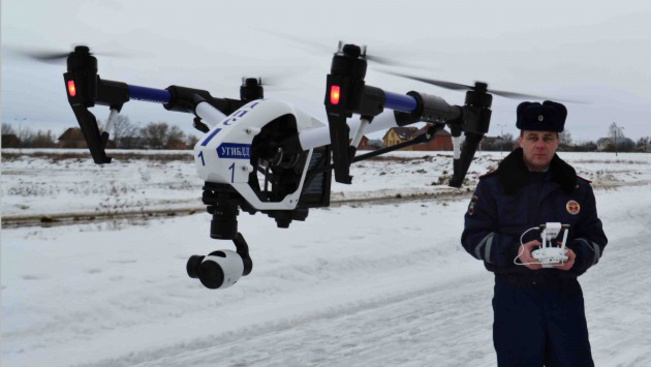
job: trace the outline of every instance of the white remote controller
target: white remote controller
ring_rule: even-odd
[[[563,264],[568,258],[566,251],[565,245],[567,238],[568,230],[569,226],[556,222],[549,222],[539,227],[542,229],[541,234],[542,244],[541,248],[532,251],[531,255],[535,259],[545,268],[555,267]],[[552,245],[553,242],[562,230],[564,230],[561,247],[556,247]]]
[[[547,248],[542,248],[532,251],[532,257],[539,261],[539,262],[544,268],[553,267],[561,264],[567,261],[568,257],[564,248],[556,247],[545,247]]]

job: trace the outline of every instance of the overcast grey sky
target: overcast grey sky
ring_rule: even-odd
[[[214,96],[236,97],[241,76],[284,76],[283,90],[268,90],[265,95],[285,99],[322,117],[325,77],[329,70],[332,55],[318,48],[306,48],[278,37],[277,33],[294,35],[336,48],[338,40],[367,45],[369,54],[392,57],[420,67],[395,70],[432,78],[470,84],[477,80],[489,82],[489,87],[556,98],[578,99],[592,102],[585,105],[567,103],[569,114],[566,126],[576,140],[594,139],[604,136],[613,120],[625,128],[624,134],[634,139],[651,134],[649,110],[651,103],[651,2],[645,1],[338,1],[136,1],[100,0],[72,1],[5,0],[1,2],[2,81],[2,121],[43,129],[61,130],[76,123],[66,98],[63,80],[66,65],[41,64],[13,55],[8,48],[70,50],[73,44],[88,44],[93,51],[122,53],[126,58],[98,57],[101,78],[161,89],[173,84],[210,90]],[[398,93],[414,90],[439,95],[452,104],[463,104],[464,94],[381,74],[371,68],[367,74],[367,84]],[[168,121],[190,130],[192,116],[164,110],[160,105],[131,101],[122,110],[133,122]],[[520,101],[494,97],[491,135],[500,134],[500,124],[505,124],[504,131],[515,133],[515,108]],[[99,106],[93,111],[100,120],[108,117],[108,110]]]

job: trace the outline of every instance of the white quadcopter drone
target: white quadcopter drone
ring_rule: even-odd
[[[471,86],[392,73],[400,76],[450,89],[467,91],[464,105],[451,105],[439,97],[414,91],[404,94],[393,93],[365,84],[367,61],[375,58],[366,55],[366,47],[340,43],[327,78],[325,104],[328,120],[326,124],[282,101],[264,98],[261,79],[246,78],[240,88],[240,99],[216,98],[206,91],[173,85],[163,90],[130,85],[120,82],[101,79],[98,73],[97,60],[86,46],[78,46],[70,53],[36,57],[42,59],[67,58],[67,71],[64,75],[68,99],[87,143],[94,162],[101,165],[112,161],[105,151],[111,127],[124,104],[132,99],[162,104],[168,110],[195,114],[194,127],[206,134],[194,147],[194,157],[199,176],[205,181],[202,199],[212,217],[210,236],[217,239],[234,241],[237,251],[226,250],[216,251],[206,256],[192,256],[186,266],[190,277],[199,279],[204,286],[214,289],[230,287],[242,276],[251,273],[252,264],[247,245],[237,226],[239,210],[253,214],[259,211],[275,219],[279,227],[287,228],[293,220],[306,220],[309,208],[330,206],[330,188],[333,168],[336,182],[349,184],[353,181],[348,171],[351,163],[430,140],[438,130],[448,127],[453,138],[454,155],[453,172],[449,185],[453,187],[461,186],[479,143],[489,128],[493,94],[511,98],[539,98],[534,96],[486,89],[488,84],[478,82]],[[356,149],[364,134],[397,126],[409,125],[421,121],[429,124],[428,132],[408,142],[356,157]],[[100,132],[95,116],[88,109],[96,104],[110,107],[106,131]]]

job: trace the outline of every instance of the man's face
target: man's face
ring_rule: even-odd
[[[519,139],[519,144],[523,151],[523,156],[525,163],[531,171],[545,171],[549,165],[559,145],[559,137],[556,132],[538,131],[523,131],[522,135]]]

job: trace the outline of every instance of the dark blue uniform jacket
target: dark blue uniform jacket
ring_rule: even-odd
[[[524,163],[522,149],[516,149],[501,162],[497,170],[483,176],[477,186],[465,217],[465,228],[461,239],[463,247],[472,255],[478,259],[483,260],[488,270],[507,277],[524,278],[574,278],[583,273],[590,267],[598,262],[607,243],[607,239],[603,231],[601,222],[598,218],[593,191],[588,181],[577,177],[575,170],[568,164],[555,155],[547,172],[542,173],[530,172]],[[514,264],[514,259],[518,254],[522,234],[528,229],[547,222],[558,222],[571,225],[566,245],[577,254],[574,266],[568,271],[553,269],[530,270],[524,266]],[[540,231],[532,230],[522,238],[522,244],[535,239],[540,240]]]

